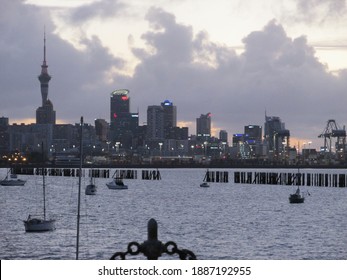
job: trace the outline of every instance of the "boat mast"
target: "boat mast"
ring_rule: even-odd
[[[80,206],[81,188],[81,180],[82,170],[83,152],[83,117],[81,117],[80,126],[80,158],[79,175],[79,179],[78,198],[78,204],[77,223],[77,229],[76,248],[76,260],[78,260],[79,252],[79,234],[80,216]]]
[[[46,220],[46,208],[45,204],[46,206],[45,191],[45,182],[44,165],[44,155],[43,140],[41,144],[42,158],[42,168],[41,170],[43,178],[43,208],[44,220]]]

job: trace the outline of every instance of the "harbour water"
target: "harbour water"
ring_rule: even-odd
[[[115,252],[126,251],[128,243],[132,241],[142,242],[147,239],[147,221],[153,217],[158,223],[158,239],[164,242],[175,241],[180,249],[188,249],[194,252],[198,259],[254,260],[329,259],[338,260],[347,260],[347,188],[331,187],[301,187],[302,192],[307,192],[305,204],[290,204],[287,197],[295,190],[296,186],[276,185],[235,184],[231,175],[228,183],[211,183],[209,188],[198,187],[204,177],[206,169],[160,169],[161,180],[144,180],[140,178],[124,181],[130,187],[125,190],[110,190],[105,185],[110,179],[97,177],[96,182],[98,187],[97,194],[93,196],[84,195],[84,188],[89,182],[89,178],[82,178],[81,220],[80,229],[80,259],[109,259]],[[0,186],[0,259],[58,259],[69,260],[75,258],[77,213],[78,177],[46,177],[47,191],[47,209],[49,217],[56,218],[56,230],[52,232],[38,233],[25,233],[23,221],[28,215],[42,212],[42,180],[40,176],[31,176],[21,175],[20,178],[28,180],[25,186]],[[0,179],[6,175],[6,169],[0,169]],[[166,260],[175,258],[165,255]],[[232,174],[232,169],[224,169]],[[142,255],[135,259],[145,259]]]

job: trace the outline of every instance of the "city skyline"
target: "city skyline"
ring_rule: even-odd
[[[347,21],[343,13],[346,9],[346,1],[289,1],[291,8],[282,1],[272,1],[273,9],[260,0],[251,5],[249,1],[221,1],[207,21],[199,21],[199,16],[206,15],[208,4],[203,0],[196,14],[188,19],[182,8],[194,9],[185,1],[181,1],[181,7],[176,3],[164,6],[162,1],[148,1],[144,4],[134,1],[82,1],[59,1],[59,7],[56,1],[11,1],[5,0],[1,15],[6,24],[1,27],[4,35],[0,40],[3,46],[0,51],[3,63],[0,92],[2,100],[0,114],[10,119],[11,123],[18,122],[34,123],[35,111],[41,99],[37,78],[42,60],[42,36],[46,25],[48,63],[51,77],[49,95],[54,105],[57,123],[76,123],[82,114],[90,124],[95,119],[109,119],[109,96],[114,89],[127,88],[132,94],[132,111],[139,111],[141,124],[145,121],[147,107],[168,99],[173,101],[177,107],[177,126],[189,126],[190,135],[195,132],[195,118],[205,112],[213,113],[212,126],[217,137],[219,130],[225,130],[230,134],[241,133],[245,125],[264,125],[264,114],[281,117],[291,133],[291,146],[310,141],[313,147],[319,148],[324,142],[317,137],[324,129],[328,120],[333,118],[341,126],[346,124],[345,104],[347,104],[347,71],[344,62],[345,43],[343,31]],[[223,18],[229,34],[215,32],[220,26]],[[232,24],[240,14],[243,18],[237,31]],[[113,18],[123,22],[122,31],[112,22]],[[264,12],[258,21],[253,20],[250,14]],[[130,20],[136,24],[145,23],[135,32],[134,25],[126,24]],[[233,17],[231,22],[223,12],[223,8]],[[337,54],[339,63],[331,57]],[[110,26],[114,28],[114,32],[108,33]]]

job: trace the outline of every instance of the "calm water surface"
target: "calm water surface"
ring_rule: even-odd
[[[211,188],[199,188],[206,171],[202,169],[160,169],[162,181],[124,180],[130,189],[125,190],[109,190],[105,184],[111,179],[96,179],[98,191],[96,196],[86,196],[83,191],[88,182],[88,178],[82,178],[80,242],[80,259],[109,259],[115,252],[126,251],[128,243],[132,241],[142,242],[147,239],[147,223],[150,218],[155,218],[158,223],[158,237],[162,242],[175,241],[179,248],[192,250],[199,259],[266,259],[274,260],[281,259],[347,259],[347,188],[319,187],[301,187],[310,193],[303,204],[289,204],[288,195],[296,189],[292,186],[252,185],[233,184],[233,170],[229,170],[229,183],[211,183]],[[25,233],[23,221],[28,215],[42,212],[42,179],[38,176],[19,176],[28,180],[24,187],[10,187],[0,186],[0,259],[74,259],[75,255],[77,212],[78,178],[56,177],[46,177],[47,187],[47,208],[49,216],[57,219],[55,231],[43,233]],[[6,170],[0,169],[0,178],[4,177]],[[136,258],[143,259],[143,255]]]

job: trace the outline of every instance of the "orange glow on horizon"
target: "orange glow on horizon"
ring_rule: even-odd
[[[316,149],[316,150],[320,148],[319,140],[313,141],[308,139],[293,137],[291,137],[290,140],[290,146],[294,148],[294,147],[298,150],[299,148],[300,152],[302,149]]]
[[[36,119],[34,118],[15,119],[11,119],[9,118],[10,125],[11,124],[23,124],[27,125],[32,124],[36,124]],[[67,124],[67,122],[63,120],[59,119],[57,119],[56,122],[56,124]]]

